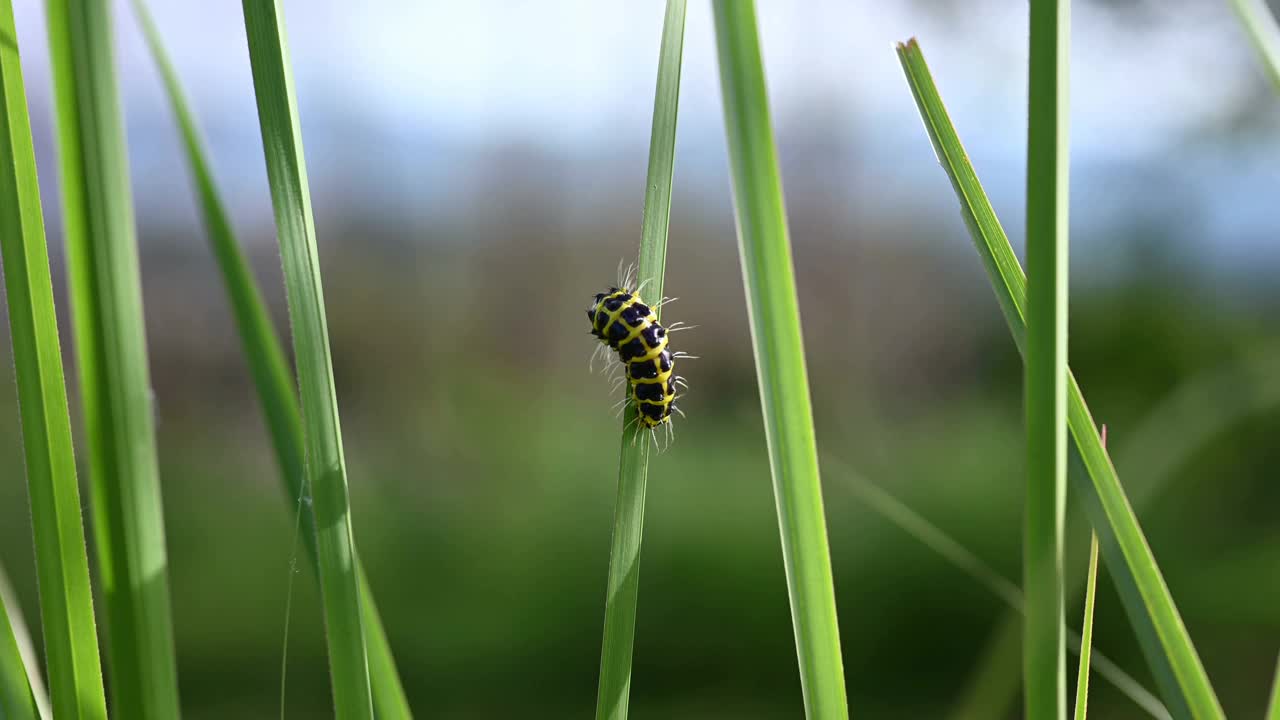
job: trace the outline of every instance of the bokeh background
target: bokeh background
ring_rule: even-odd
[[[450,2],[291,0],[285,3],[316,214],[358,541],[412,702],[422,718],[589,718],[594,702],[618,444],[607,381],[586,371],[592,346],[581,309],[637,248],[662,5],[658,2]],[[761,30],[786,192],[817,425],[850,702],[861,717],[942,717],[970,691],[1007,610],[994,595],[857,500],[853,475],[887,489],[1016,582],[1020,571],[1022,438],[1020,363],[901,74],[892,43],[917,34],[967,148],[1016,247],[1023,236],[1026,19],[1023,1],[760,2]],[[1230,717],[1259,716],[1280,646],[1280,295],[1275,280],[1280,263],[1280,105],[1227,2],[1074,2],[1071,361],[1097,419],[1106,423],[1122,480],[1149,496],[1137,513]],[[667,288],[681,299],[667,316],[701,326],[678,339],[701,359],[682,368],[692,384],[675,446],[651,465],[632,693],[636,718],[801,718],[803,713],[736,248],[709,5],[689,6]],[[120,2],[115,31],[139,230],[184,712],[188,718],[277,718],[286,589],[294,548],[292,520],[193,199],[174,125],[131,12]],[[209,142],[214,169],[281,330],[288,326],[239,4],[155,0],[153,9]],[[30,620],[38,610],[12,375],[0,382],[0,559]],[[67,358],[71,365],[44,24],[39,2],[17,7]],[[322,717],[330,712],[323,630],[314,584],[304,562],[297,576],[288,649],[287,717]],[[1154,688],[1109,579],[1101,578],[1096,647]],[[1098,678],[1089,705],[1094,717],[1136,717],[1140,711]],[[1088,541],[1075,531],[1069,555],[1079,562]],[[995,674],[1018,686],[1018,660]]]

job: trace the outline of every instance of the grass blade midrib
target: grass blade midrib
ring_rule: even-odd
[[[813,419],[789,238],[767,95],[754,3],[749,0],[719,0],[713,4],[723,104],[740,253],[759,389],[805,708],[808,718],[845,718],[849,714],[816,449]]]
[[[317,552],[335,711],[338,720],[373,718],[372,693],[352,529],[346,473],[315,232],[296,101],[283,22],[283,9],[279,0],[244,0],[242,5],[266,165],[282,259],[299,383],[307,480],[311,490],[317,530]]]
[[[1088,474],[1069,474],[1076,497],[1082,500],[1100,539],[1102,553],[1109,572],[1121,593],[1123,604],[1171,712],[1177,717],[1222,718],[1222,710],[1183,624],[1107,454],[1102,450],[1099,434],[1072,373],[1067,373],[1068,427]],[[897,49],[935,150],[962,203],[962,212],[1019,351],[1025,350],[1025,326],[1026,278],[954,131],[917,43],[913,40]]]
[[[621,438],[618,484],[610,556],[596,708],[596,720],[624,720],[628,714],[644,510],[650,443],[645,430],[635,420],[636,409],[629,404],[624,416]],[[674,165],[674,154],[687,0],[667,0],[660,45],[637,276],[637,283],[645,283],[645,296],[657,303],[663,296]]]
[[[107,717],[74,453],[34,150],[24,89],[11,0],[0,0],[0,85],[0,125],[4,125],[0,148],[0,243],[6,287],[31,508],[43,631],[53,711],[60,717],[88,720]]]
[[[303,427],[296,394],[297,384],[256,281],[238,243],[208,163],[206,151],[178,77],[166,53],[161,36],[143,0],[134,0],[134,7],[180,129],[183,144],[209,240],[230,301],[236,326],[269,432],[291,511],[303,493],[305,481]],[[381,719],[408,718],[412,715],[378,609],[357,552],[356,559],[361,607],[365,624],[367,649],[375,710]],[[315,520],[312,505],[303,502],[300,534],[318,580]]]

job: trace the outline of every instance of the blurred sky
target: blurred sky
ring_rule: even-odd
[[[646,155],[662,5],[658,0],[627,2],[432,2],[381,0],[354,5],[333,0],[285,0],[315,206],[356,205],[392,224],[417,227],[443,216],[484,213],[510,182],[556,189],[566,215],[615,212],[619,201],[638,205]],[[1072,68],[1073,243],[1076,259],[1105,270],[1128,223],[1172,230],[1198,263],[1240,271],[1256,266],[1258,254],[1277,254],[1274,193],[1280,175],[1280,112],[1260,66],[1226,1],[1075,3]],[[1011,237],[1021,244],[1025,129],[1025,1],[790,2],[760,1],[764,54],[790,200],[800,193],[843,212],[854,228],[867,216],[939,214],[958,248],[967,243],[944,175],[938,170],[892,48],[895,41],[918,35],[954,119]],[[151,4],[211,147],[215,170],[242,229],[269,229],[270,211],[239,3],[156,0]],[[117,49],[140,222],[190,226],[196,217],[172,119],[128,3],[119,1],[116,25]],[[678,193],[727,208],[728,183],[709,3],[694,1],[689,8],[676,172]],[[42,168],[53,167],[47,50],[41,4],[27,1],[16,12]]]

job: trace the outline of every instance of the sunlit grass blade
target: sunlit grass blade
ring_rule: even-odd
[[[2,566],[0,566],[0,605],[13,609],[13,613],[8,616],[8,623],[17,645],[18,651],[27,671],[27,677],[40,718],[53,718],[52,708],[40,669],[40,660],[30,630],[19,611],[20,607],[12,586]]]
[[[296,395],[297,385],[253,275],[243,255],[211,171],[203,143],[179,81],[145,3],[137,0],[133,4],[181,131],[184,150],[196,190],[203,221],[231,306],[243,349],[270,434],[290,507],[293,511],[304,488],[303,428]],[[380,719],[405,718],[412,716],[377,607],[356,555],[360,602],[365,624],[374,705]],[[315,522],[311,504],[302,503],[301,535],[314,568],[317,562]]]
[[[1075,379],[1067,373],[1068,426],[1088,474],[1070,473],[1076,497],[1082,502],[1099,537],[1103,558],[1169,709],[1174,717],[1222,718],[1222,710],[1104,448]],[[898,47],[900,59],[934,148],[957,193],[962,212],[1019,351],[1026,349],[1026,280],[1006,236],[980,184],[946,112],[918,45],[914,40]]]
[[[1065,646],[1063,632],[1063,544],[1066,498],[1066,405],[1068,270],[1068,132],[1069,0],[1035,0],[1030,3],[1030,36],[1026,192],[1027,274],[1027,341],[1025,351],[1025,401],[1027,448],[1027,482],[1024,520],[1023,583],[1027,604],[1023,641],[1024,715],[1031,720],[1066,718]]]
[[[1098,561],[1098,543],[1096,534],[1091,536],[1091,544],[1084,614],[1082,623],[1077,680],[1077,686],[1074,704],[1074,720],[1086,720],[1090,665],[1090,657],[1092,649],[1092,635]]]
[[[328,639],[329,660],[336,715],[339,720],[373,717],[372,696],[349,506],[348,489],[315,232],[295,94],[288,57],[282,6],[279,0],[244,0],[243,7],[252,73],[290,313],[301,400],[306,474],[315,513],[320,586]]]
[[[36,555],[42,623],[53,709],[59,718],[106,718],[106,708],[68,407],[35,158],[11,1],[0,0],[0,213],[0,244],[12,342]]]
[[[741,257],[759,386],[806,712],[809,718],[845,718],[848,709],[808,382],[790,246],[753,0],[716,0],[714,10],[724,111]]]
[[[1206,370],[1175,387],[1153,406],[1127,436],[1126,444],[1112,456],[1118,458],[1117,466],[1127,470],[1126,491],[1132,506],[1139,511],[1159,497],[1175,476],[1178,469],[1188,463],[1205,444],[1249,416],[1280,407],[1280,376],[1273,372],[1280,363],[1280,349],[1262,348],[1242,362],[1236,361]],[[1012,612],[1002,619],[977,663],[955,719],[1003,715],[1018,697],[1019,677],[1006,670],[1020,661],[1020,639],[1012,625],[1021,624],[1021,616]],[[1078,564],[1067,569],[1066,596],[1072,597],[1083,589],[1087,579],[1086,566]],[[1073,462],[1069,473],[1086,473],[1081,463]]]
[[[1278,658],[1275,674],[1272,683],[1268,707],[1264,716],[1265,720],[1280,720],[1280,658]]]
[[[843,485],[870,509],[949,562],[985,588],[1021,617],[1025,611],[1025,600],[1021,590],[966,547],[904,503],[831,456],[824,453],[823,462],[827,468],[834,468]],[[1162,720],[1170,716],[1164,705],[1131,676],[1099,653],[1094,651],[1095,670],[1151,716]],[[967,704],[967,709],[955,717],[984,718],[1002,715],[979,698]],[[1073,652],[1082,653],[1084,645],[1083,636],[1068,631],[1067,642]],[[1016,646],[1019,623],[1009,623],[1004,631],[1015,635],[1010,642]],[[1001,667],[1003,672],[1017,675],[1016,656],[1013,661]]]
[[[637,422],[636,409],[630,406],[624,416],[619,468],[619,478],[612,537],[596,710],[596,719],[622,720],[628,716],[644,508],[650,445],[648,431]],[[659,56],[639,256],[637,282],[644,284],[646,296],[658,301],[663,295],[674,164],[674,153],[687,0],[667,0]]]
[[[0,718],[7,720],[38,720],[51,715],[42,713],[35,698],[29,678],[35,675],[27,665],[33,661],[30,657],[24,658],[19,639],[20,611],[9,588],[7,579],[0,570]]]
[[[105,601],[112,714],[118,717],[171,720],[180,717],[160,485],[153,424],[154,405],[148,369],[137,251],[124,132],[115,79],[110,4],[104,0],[49,0],[46,5],[55,94],[63,217],[82,402],[87,429],[94,532]]]
[[[1255,47],[1276,90],[1280,92],[1280,26],[1268,7],[1266,0],[1230,0],[1232,6]]]

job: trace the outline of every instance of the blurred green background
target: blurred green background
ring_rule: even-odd
[[[594,701],[618,444],[607,381],[586,371],[593,346],[581,309],[637,245],[661,4],[375,2],[359,9],[335,1],[286,2],[313,188],[357,536],[411,702],[421,718],[589,717]],[[919,34],[961,134],[1015,244],[1021,241],[1026,49],[1024,3],[789,4],[761,1],[762,33],[779,139],[821,452],[826,501],[850,703],[860,717],[941,717],[963,696],[1006,609],[982,587],[856,500],[845,467],[895,494],[1016,583],[1021,570],[1021,367],[891,51],[892,41]],[[1280,349],[1275,206],[1280,129],[1277,101],[1225,3],[1076,2],[1074,59],[1071,362],[1128,488],[1156,488],[1138,514],[1229,717],[1259,715],[1280,645]],[[632,694],[636,718],[802,718],[803,712],[733,228],[708,8],[690,7],[668,273],[669,317],[700,326],[679,337],[692,387],[674,446],[651,467]],[[135,184],[183,705],[187,718],[276,718],[292,523],[221,288],[194,210],[175,131],[132,18],[120,5],[118,52]],[[287,323],[238,7],[152,3],[209,139],[213,162],[281,330]],[[30,621],[38,608],[12,376],[0,383],[0,557]],[[288,649],[288,717],[322,717],[330,710],[317,589],[301,562]],[[41,7],[18,7],[64,334],[69,344]],[[1095,647],[1154,688],[1108,578],[1101,578]],[[1139,711],[1102,679],[1093,680],[1093,717],[1135,717]],[[1088,539],[1075,532],[1068,559],[1082,561]]]

